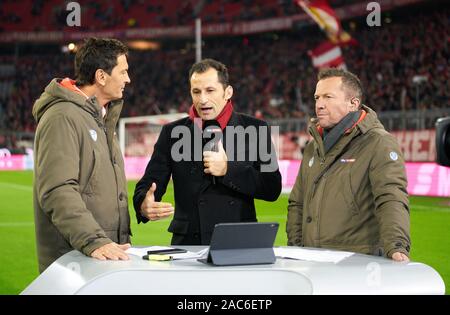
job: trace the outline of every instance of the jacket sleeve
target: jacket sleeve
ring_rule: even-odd
[[[155,193],[155,201],[161,201],[162,198],[166,190],[171,174],[171,160],[170,151],[169,132],[167,126],[163,126],[157,142],[156,142],[152,156],[147,166],[143,176],[136,185],[133,198],[133,203],[136,214],[137,222],[140,223],[145,223],[149,221],[147,218],[141,215],[140,209],[147,193],[153,182],[157,185]]]
[[[91,254],[95,249],[112,242],[97,222],[81,197],[78,178],[80,157],[80,142],[77,132],[77,126],[70,118],[60,114],[48,120],[41,127],[39,131],[39,145],[35,165],[36,171],[35,185],[37,200],[41,208],[61,234],[71,246],[87,255]]]
[[[287,237],[289,246],[302,246],[302,234],[303,214],[304,192],[305,191],[302,182],[303,178],[304,166],[303,168],[305,157],[303,157],[297,178],[288,200],[288,212],[286,226]]]
[[[372,189],[375,205],[375,214],[379,223],[380,229],[380,236],[384,246],[384,250],[387,257],[391,257],[394,252],[400,252],[409,256],[410,246],[410,228],[409,205],[407,190],[407,183],[404,160],[395,138],[388,134],[378,138],[378,142],[373,150],[374,154],[370,164],[369,177]]]
[[[269,201],[276,201],[280,194],[282,187],[282,180],[278,165],[277,158],[274,145],[271,140],[270,133],[266,133],[269,135],[267,141],[267,148],[270,148],[267,153],[267,159],[263,160],[260,155],[260,151],[257,155],[257,160],[253,163],[238,161],[228,161],[227,168],[227,172],[220,180],[222,184],[240,193],[242,193],[253,198]],[[258,144],[263,141],[259,135],[258,140]],[[259,144],[257,146],[259,151]]]

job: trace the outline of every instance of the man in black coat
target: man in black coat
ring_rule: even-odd
[[[136,185],[133,199],[138,223],[156,220],[175,215],[167,231],[173,232],[172,245],[209,245],[215,224],[230,222],[256,222],[254,198],[275,202],[281,191],[281,178],[269,128],[265,122],[252,117],[234,112],[232,101],[233,89],[228,81],[228,71],[225,65],[212,59],[205,59],[193,65],[189,73],[191,93],[193,104],[187,117],[163,126],[150,161],[142,178]],[[160,202],[172,175],[176,212],[170,203]]]

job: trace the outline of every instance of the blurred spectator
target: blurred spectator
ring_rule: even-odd
[[[378,111],[419,109],[448,107],[450,102],[449,52],[450,9],[442,8],[438,10],[393,17],[391,24],[384,23],[382,27],[368,28],[362,20],[360,28],[351,33],[359,41],[360,46],[342,48],[348,69],[357,74],[366,88],[364,103]],[[317,27],[311,26],[299,31],[272,33],[241,37],[204,38],[203,57],[221,60],[229,66],[231,75],[230,81],[237,92],[233,97],[236,109],[251,115],[259,115],[265,118],[305,117],[313,113],[316,70],[312,66],[307,51],[317,46],[325,37]],[[194,61],[195,49],[190,42],[178,40],[164,42],[160,51],[142,52],[132,51],[129,58],[132,82],[126,92],[123,116],[152,115],[177,111],[186,112],[189,107],[188,83],[185,78],[190,66]],[[34,55],[17,57],[0,57],[0,64],[14,64],[16,71],[14,77],[0,78],[0,82],[12,82],[13,86],[10,94],[2,99],[3,119],[0,123],[0,129],[32,131],[34,127],[31,111],[32,104],[42,90],[55,75],[73,76],[71,57],[63,54]],[[145,5],[152,13],[165,11],[161,5]],[[419,85],[412,83],[415,75],[424,75],[428,79]],[[141,1],[129,1],[130,11],[134,5],[139,5]],[[214,5],[215,1],[205,1],[205,6]],[[244,7],[252,1],[241,1]],[[192,6],[185,5],[187,12]],[[227,1],[232,4],[237,2]]]
[[[178,26],[192,24],[198,10],[197,5],[202,2],[200,13],[204,23],[221,23],[235,21],[248,21],[257,19],[270,18],[303,13],[294,0],[247,0],[243,1],[237,0],[172,0],[168,1],[162,0],[145,1],[141,0],[112,0],[108,1],[86,0],[79,2],[82,7],[83,20],[90,21],[83,28],[94,30],[104,30],[118,27],[127,29],[127,21],[134,19],[136,25],[143,27]],[[0,12],[10,12],[4,15],[0,13],[1,23],[0,29],[28,31],[40,30],[55,31],[67,26],[65,18],[67,15],[66,6],[69,0],[28,0],[10,1],[0,1]],[[362,0],[329,0],[331,5],[335,7],[351,4]],[[21,21],[20,28],[16,28]]]

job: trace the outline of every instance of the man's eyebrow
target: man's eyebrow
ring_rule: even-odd
[[[335,96],[335,93],[331,92],[326,92],[322,93],[315,93],[314,96],[323,96],[328,95]]]
[[[210,89],[217,89],[213,86],[208,86],[204,88],[205,90]],[[190,89],[193,90],[201,90],[201,88],[193,87],[195,88]]]

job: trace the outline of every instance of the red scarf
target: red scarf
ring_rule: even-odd
[[[226,104],[221,112],[215,119],[216,120],[217,120],[220,125],[221,129],[224,130],[228,123],[230,119],[233,112],[233,105],[230,99]],[[193,122],[195,118],[200,118],[200,117],[197,112],[194,105],[191,105],[190,109],[189,110],[189,117]],[[202,119],[202,123],[203,125],[203,121]],[[198,127],[202,127],[204,126],[200,126]]]

